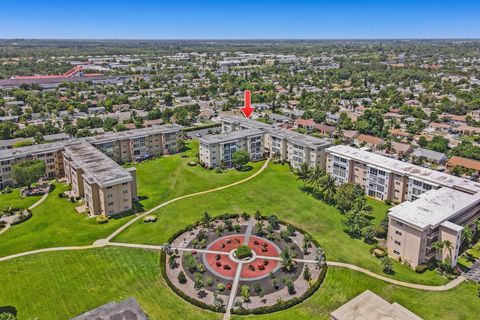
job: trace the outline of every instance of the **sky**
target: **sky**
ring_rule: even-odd
[[[336,0],[301,0],[293,1],[275,0],[214,1],[204,0],[190,1],[174,0],[166,1],[140,0],[130,1],[120,0],[46,1],[40,0],[34,1],[0,0],[0,38],[75,39],[370,39],[425,38],[480,38],[480,1],[448,0],[399,1],[385,0]]]

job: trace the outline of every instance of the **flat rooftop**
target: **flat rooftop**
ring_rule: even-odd
[[[105,132],[104,134],[85,138],[85,141],[95,144],[110,142],[127,139],[134,139],[144,137],[155,134],[180,132],[184,127],[176,124],[167,124],[163,125],[154,126],[147,128],[143,128],[124,131],[118,132]]]
[[[406,201],[389,209],[389,216],[422,230],[429,228],[435,228],[444,222],[453,218],[460,213],[476,205],[480,202],[480,194],[471,195],[466,193],[445,187],[439,189],[427,191],[419,196],[419,198],[413,201]]]
[[[331,313],[331,318],[334,320],[408,320],[422,320],[422,319],[396,302],[392,304],[370,291],[367,290],[362,293]]]
[[[65,155],[71,158],[74,165],[80,168],[84,171],[84,178],[91,183],[96,182],[99,186],[104,187],[120,183],[132,181],[133,179],[130,173],[95,147],[85,142],[77,142],[79,143],[72,144],[65,147]]]
[[[241,139],[253,136],[263,135],[264,131],[257,129],[248,129],[244,130],[241,130],[224,133],[216,135],[208,135],[199,139],[200,142],[205,144],[224,143]]]
[[[331,145],[331,142],[327,139],[322,139],[307,135],[303,134],[293,131],[284,129],[280,129],[276,126],[253,120],[247,119],[242,116],[221,115],[221,120],[232,123],[236,123],[244,127],[261,130],[274,136],[280,137],[288,140],[292,142],[303,146],[314,147],[325,147]]]
[[[70,320],[147,320],[148,317],[134,298],[130,298],[117,303],[111,302],[73,318]]]
[[[373,165],[373,166],[414,178],[434,184],[460,190],[466,192],[475,193],[480,192],[480,183],[458,177],[398,160],[387,157],[345,145],[337,145],[329,148],[325,151],[347,158]]]

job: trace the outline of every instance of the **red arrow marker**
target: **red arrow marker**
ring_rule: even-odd
[[[244,115],[247,119],[251,116],[254,110],[255,109],[251,107],[251,95],[250,90],[245,90],[244,93],[244,107],[240,109]]]

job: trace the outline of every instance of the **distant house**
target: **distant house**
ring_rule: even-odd
[[[302,128],[307,130],[308,131],[312,131],[315,127],[315,121],[312,119],[298,119],[294,121],[294,127],[297,128]]]
[[[360,134],[354,139],[354,143],[359,146],[366,146],[374,149],[378,149],[380,146],[384,144],[384,140],[375,136]]]
[[[68,134],[64,133],[57,133],[59,134],[44,135],[43,138],[45,142],[53,142],[66,140],[70,139],[70,136]]]
[[[274,113],[271,113],[267,115],[270,120],[274,123],[285,123],[289,121],[289,118],[283,115],[278,114]]]
[[[336,127],[327,125],[325,124],[317,124],[316,123],[315,128],[318,132],[322,134],[329,135],[333,134],[333,133],[336,129]]]
[[[460,167],[466,169],[472,170],[478,175],[480,171],[480,161],[478,161],[471,159],[455,156],[453,156],[446,164],[446,170],[450,172],[452,172],[453,171],[455,167]]]
[[[410,134],[407,132],[403,130],[399,129],[389,129],[389,134],[390,134],[394,137],[400,139],[402,139],[410,137]]]
[[[393,141],[391,144],[391,148],[395,154],[402,156],[405,155],[410,154],[413,150],[413,148],[410,144],[406,143],[402,143]]]
[[[453,132],[461,134],[462,136],[464,135],[468,136],[473,135],[480,134],[480,128],[466,125],[460,125],[460,126],[452,128],[452,130]]]
[[[146,127],[150,127],[163,124],[163,120],[161,119],[156,119],[154,120],[146,120],[143,122],[143,126]]]
[[[439,123],[433,122],[431,123],[430,123],[428,128],[429,128],[430,131],[443,132],[447,133],[452,128],[451,125],[443,123]]]
[[[416,148],[411,155],[412,157],[424,159],[431,163],[444,164],[448,159],[447,155],[446,154],[426,149],[420,148]]]
[[[346,130],[342,131],[342,134],[345,139],[351,142],[353,142],[354,139],[359,136],[359,132],[354,130]]]
[[[100,320],[148,320],[148,316],[141,308],[137,301],[133,298],[129,298],[118,303],[112,302],[108,303],[97,308],[70,319],[73,320],[93,320],[91,319]]]

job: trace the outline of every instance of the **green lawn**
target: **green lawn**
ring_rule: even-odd
[[[66,190],[66,186],[59,184],[56,190],[52,191],[46,200],[33,210],[33,217],[27,221],[12,228],[0,236],[0,257],[16,253],[54,246],[87,245],[98,239],[104,238],[133,217],[125,217],[118,219],[111,219],[107,224],[101,225],[97,224],[95,218],[86,218],[86,215],[79,214],[73,209],[80,204],[73,204],[64,199],[58,198],[58,194]],[[198,142],[191,141],[187,144],[188,150],[184,153],[189,156],[183,159],[180,154],[163,157],[137,164],[138,195],[144,197],[140,202],[144,209],[148,209],[165,201],[182,195],[226,185],[245,178],[255,173],[261,166],[263,162],[249,164],[253,169],[242,172],[235,170],[229,170],[223,173],[216,173],[212,170],[207,170],[197,166],[191,167],[186,164],[193,159],[198,149]],[[0,195],[0,199],[16,199],[15,192],[18,198],[18,188],[12,194]],[[21,200],[25,207],[30,206],[26,198]],[[4,206],[2,201],[0,206]]]
[[[289,170],[288,166],[276,165],[271,164],[264,172],[254,179],[240,185],[224,190],[180,201],[167,206],[157,211],[158,221],[153,224],[136,223],[117,236],[113,241],[141,243],[160,244],[164,242],[175,232],[191,222],[199,219],[205,210],[213,214],[251,212],[258,210],[265,214],[276,214],[283,219],[310,232],[320,243],[325,250],[329,260],[351,263],[368,269],[378,273],[382,273],[380,261],[371,255],[369,251],[370,246],[360,240],[352,239],[343,231],[343,216],[334,208],[302,192],[299,188],[302,184]],[[396,273],[393,277],[406,281],[429,284],[444,284],[446,280],[433,272],[429,271],[421,275],[417,274],[408,267],[395,263]],[[374,220],[377,224],[384,216],[388,207],[380,201],[368,200],[373,209]]]
[[[251,170],[244,172],[232,169],[222,173],[215,173],[214,170],[207,170],[198,166],[188,166],[188,162],[197,160],[196,155],[198,152],[198,141],[194,140],[190,140],[187,144],[188,150],[183,153],[159,158],[143,162],[136,165],[137,170],[138,194],[142,200],[139,201],[145,210],[147,210],[167,200],[183,195],[214,188],[229,184],[243,179],[255,173],[263,164],[263,162],[250,163]],[[182,159],[182,155],[187,155],[188,157]]]
[[[473,264],[475,259],[480,259],[480,242],[476,244],[461,255],[458,260],[458,264],[462,265],[465,267],[470,268]]]
[[[111,301],[117,301],[134,296],[152,320],[161,319],[183,319],[187,320],[220,319],[222,316],[195,307],[181,299],[166,286],[159,269],[159,252],[134,249],[107,247],[82,251],[53,252],[24,257],[0,263],[0,274],[4,275],[0,292],[0,306],[12,306],[18,309],[18,319],[66,319]],[[389,301],[399,303],[427,320],[477,319],[480,311],[479,299],[476,294],[476,285],[465,283],[454,289],[444,292],[428,292],[394,286],[354,271],[331,267],[321,288],[309,299],[303,303],[284,311],[267,315],[247,317],[233,317],[237,320],[249,318],[258,319],[322,319],[327,320],[330,312],[365,290],[369,289]]]
[[[16,189],[12,189],[12,193],[0,194],[0,209],[4,208],[6,206],[10,206],[20,208],[28,208],[41,198],[41,196],[33,196],[22,198],[20,195],[20,188],[14,188]]]
[[[105,237],[126,222],[132,217],[127,217],[119,219],[112,219],[106,224],[98,224],[94,218],[89,218],[84,214],[78,214],[74,208],[80,204],[71,203],[65,199],[59,199],[58,194],[66,190],[66,185],[62,184],[57,184],[55,190],[52,191],[44,202],[32,210],[33,216],[27,221],[21,224],[13,226],[0,236],[0,256],[6,256],[12,254],[41,248],[74,245],[84,245],[91,244],[94,240]]]

